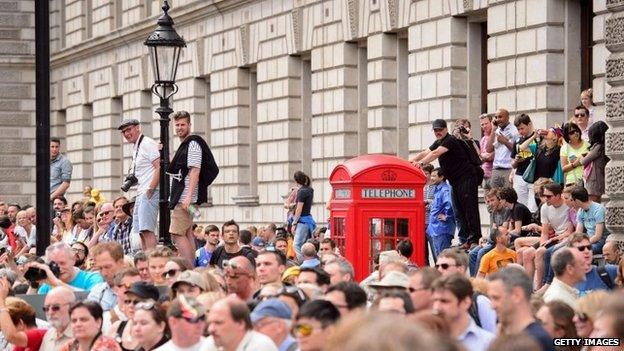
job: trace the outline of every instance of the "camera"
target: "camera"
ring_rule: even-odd
[[[36,282],[41,281],[46,279],[47,277],[45,270],[33,267],[31,267],[24,273],[24,278],[30,282]],[[50,262],[48,265],[50,269],[54,276],[58,278],[60,275],[60,267],[54,262]]]
[[[463,134],[468,134],[469,132],[469,130],[463,126],[461,126],[458,128],[460,133]]]
[[[124,192],[128,192],[132,186],[138,184],[138,180],[134,174],[132,173],[133,174],[128,174],[125,178],[123,183],[120,188]]]
[[[498,121],[495,119],[493,119],[492,122],[493,126],[497,127],[498,125]]]

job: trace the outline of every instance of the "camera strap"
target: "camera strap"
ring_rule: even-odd
[[[132,164],[131,169],[132,169],[132,173],[134,176],[136,169],[136,164],[138,156],[138,151],[139,153],[141,143],[143,139],[144,135],[142,134],[139,139],[138,142]]]

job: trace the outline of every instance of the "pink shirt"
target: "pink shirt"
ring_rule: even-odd
[[[484,172],[484,178],[490,178],[492,173],[493,163],[492,161],[486,161],[482,163],[482,168]],[[480,151],[482,154],[487,152],[486,146],[490,136],[488,135],[481,137],[480,144]]]

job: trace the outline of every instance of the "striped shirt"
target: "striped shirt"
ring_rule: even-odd
[[[185,200],[188,192],[190,181],[190,170],[192,167],[201,169],[202,159],[202,150],[200,145],[196,141],[191,141],[188,146],[187,165],[189,169],[189,175],[188,173],[184,180],[185,186],[183,192],[180,197],[180,202]],[[191,203],[197,202],[198,194],[198,187],[196,187],[192,195],[191,199]]]

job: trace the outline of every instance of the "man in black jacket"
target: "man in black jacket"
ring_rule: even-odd
[[[480,219],[478,205],[478,187],[480,183],[478,171],[482,172],[481,168],[471,163],[469,152],[462,144],[464,141],[455,137],[448,132],[447,123],[441,119],[434,120],[432,126],[436,140],[429,148],[417,154],[410,160],[415,166],[420,167],[437,159],[439,160],[440,166],[453,189],[452,194],[453,205],[457,208],[458,215],[462,215],[468,236],[464,248],[469,249],[472,244],[477,245],[481,236]],[[481,182],[483,173],[481,173]]]
[[[177,111],[173,116],[176,135],[180,138],[181,144],[173,158],[167,171],[171,176],[171,190],[169,205],[173,210],[171,218],[170,232],[173,240],[182,257],[188,258],[189,262],[194,262],[195,246],[192,230],[193,216],[199,210],[197,206],[207,201],[207,188],[217,176],[218,169],[208,145],[200,136],[191,135],[191,122],[189,113],[185,111]]]

